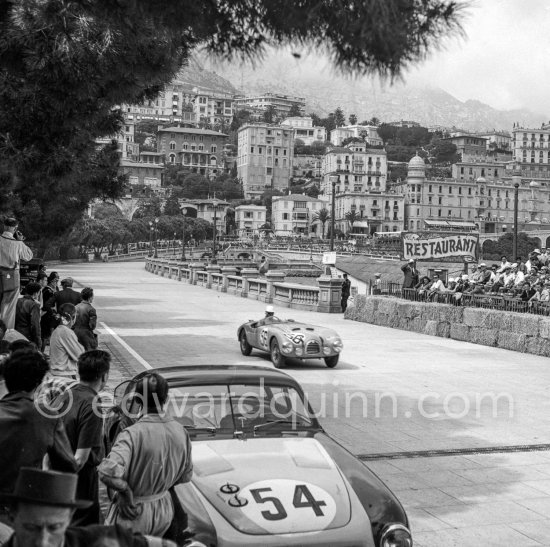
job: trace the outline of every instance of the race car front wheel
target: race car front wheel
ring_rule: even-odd
[[[252,350],[252,346],[249,344],[246,335],[246,331],[242,330],[239,336],[241,353],[246,356],[250,355]]]
[[[271,358],[272,362],[277,369],[285,367],[285,358],[282,354],[278,343],[276,339],[273,339],[271,343]]]
[[[339,359],[339,355],[337,355],[333,356],[324,358],[326,366],[330,368],[335,368],[338,363]]]

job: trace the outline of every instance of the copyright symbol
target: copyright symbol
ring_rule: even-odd
[[[71,410],[74,399],[73,392],[69,389],[62,391],[58,388],[47,386],[40,386],[36,391],[34,397],[34,405],[37,411],[43,416],[47,418],[59,418],[64,416]]]

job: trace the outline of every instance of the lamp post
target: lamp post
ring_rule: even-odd
[[[185,250],[186,222],[186,207],[182,207],[183,222],[182,239],[182,253],[181,260],[184,261],[186,260],[185,254]]]
[[[173,234],[173,244],[174,252],[174,256],[176,256],[176,238],[177,234],[175,231]]]
[[[519,183],[514,183],[514,214],[513,237],[513,257],[514,261],[518,254],[517,249],[518,227],[518,205]]]
[[[149,221],[149,256],[153,256],[152,244],[153,232],[153,225],[152,221]]]
[[[158,258],[158,226],[159,218],[155,218],[154,223],[154,258]]]
[[[329,179],[332,186],[332,191],[331,214],[331,227],[330,248],[330,252],[334,251],[334,242],[335,220],[335,197],[336,185],[339,180],[339,175],[330,175]]]
[[[217,251],[216,244],[217,228],[216,226],[217,218],[216,214],[218,205],[218,200],[214,199],[212,203],[214,212],[213,221],[213,232],[212,255],[212,262],[215,263],[216,261]]]

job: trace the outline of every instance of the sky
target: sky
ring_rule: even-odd
[[[434,53],[426,60],[403,75],[406,82],[439,86],[461,100],[477,99],[496,108],[506,110],[518,108],[526,108],[535,112],[550,113],[550,0],[471,0],[464,14],[463,27],[466,37],[446,40],[443,49]]]

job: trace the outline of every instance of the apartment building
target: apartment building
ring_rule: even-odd
[[[335,228],[345,233],[366,234],[401,231],[404,225],[404,211],[405,201],[402,189],[398,186],[390,188],[387,184],[387,163],[386,152],[381,149],[370,149],[363,143],[352,143],[344,147],[336,147],[328,151],[323,158],[321,188],[324,195],[332,199],[333,181],[335,193]]]
[[[310,146],[315,142],[324,143],[327,139],[327,132],[325,127],[313,126],[313,121],[311,117],[303,116],[299,117],[290,117],[281,122],[281,126],[289,126],[295,130],[295,139],[299,139],[303,141],[305,145]]]
[[[485,158],[487,151],[487,139],[485,138],[470,134],[464,133],[442,139],[455,144],[457,152],[461,157],[463,161],[468,161],[477,158]]]
[[[384,141],[378,136],[377,126],[365,125],[350,125],[336,128],[330,132],[330,142],[335,146],[341,146],[344,140],[352,137],[364,139],[367,144],[371,146],[382,146]]]
[[[193,110],[199,123],[208,123],[213,126],[229,126],[233,118],[234,110],[234,102],[233,95],[229,93],[216,92],[204,90],[198,91],[192,100]]]
[[[257,123],[259,124],[246,124],[239,129],[238,136],[238,148],[237,167],[238,177],[243,181],[243,190],[245,199],[256,199],[268,188],[284,191],[288,188],[292,171],[294,148],[294,130],[285,126]]]
[[[300,235],[308,237],[315,235],[320,238],[322,234],[322,227],[320,222],[315,220],[316,214],[322,209],[328,207],[326,199],[318,199],[303,195],[290,194],[285,196],[274,196],[272,199],[272,208],[271,223],[273,232],[279,236],[287,236]]]
[[[427,229],[435,229],[476,230],[482,233],[500,233],[512,231],[514,220],[514,185],[519,183],[518,196],[518,218],[520,230],[533,230],[548,222],[550,218],[550,180],[538,182],[518,175],[510,175],[508,170],[496,176],[492,167],[486,172],[486,176],[481,176],[481,170],[477,171],[478,177],[427,179],[423,159],[416,155],[409,161],[406,196],[405,226],[408,231],[423,231]]]
[[[305,98],[271,93],[265,93],[265,94],[250,96],[239,96],[235,97],[235,108],[238,110],[245,109],[248,107],[257,108],[265,111],[269,107],[273,107],[280,118],[287,118],[292,107],[297,106],[302,114],[305,110]]]
[[[267,209],[265,206],[255,205],[240,205],[235,208],[235,221],[237,229],[237,235],[241,237],[259,235],[260,229],[265,225],[266,221]]]
[[[226,134],[210,130],[174,126],[172,127],[159,127],[157,137],[157,151],[166,155],[166,163],[170,164],[181,165],[183,169],[199,173],[208,177],[213,177],[225,171],[223,150],[228,138]]]

